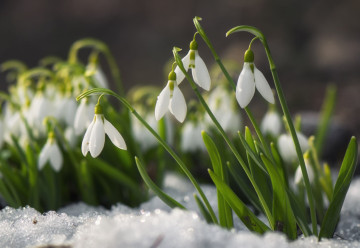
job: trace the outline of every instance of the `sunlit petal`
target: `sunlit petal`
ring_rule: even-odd
[[[95,122],[91,132],[89,143],[89,149],[91,156],[95,158],[96,157],[100,154],[104,146],[105,140],[105,133],[104,128],[103,115],[97,114],[95,116]]]
[[[155,108],[155,117],[156,121],[158,121],[164,116],[167,111],[169,107],[170,95],[170,88],[168,84],[167,85],[163,90],[162,90],[157,99],[156,105]]]
[[[207,91],[209,90],[211,85],[211,81],[208,69],[207,69],[206,65],[200,56],[196,52],[195,61],[195,67],[192,71],[193,78],[195,82],[196,83],[202,88]]]
[[[95,117],[94,119],[91,123],[87,129],[87,131],[85,133],[82,143],[82,153],[85,157],[86,155],[87,154],[89,150],[89,146],[90,138],[95,121]]]
[[[119,148],[125,150],[127,149],[126,144],[123,138],[116,128],[108,121],[105,118],[104,123],[104,128],[105,132],[108,136],[113,144]]]
[[[176,75],[177,76],[176,81],[178,85],[184,80],[185,76],[185,75],[178,66],[177,66],[174,71],[175,71]],[[185,71],[188,71],[190,62],[190,50],[188,53],[182,60],[183,65],[185,69]]]
[[[273,104],[275,103],[274,96],[269,84],[264,76],[261,71],[259,71],[254,65],[254,69],[255,83],[256,87],[259,92],[263,97],[264,99]]]
[[[183,95],[179,88],[176,85],[174,88],[173,95],[172,100],[171,98],[169,109],[170,111],[175,117],[179,122],[183,122],[186,116],[187,111],[187,107],[184,96]]]
[[[254,75],[251,70],[249,63],[244,63],[243,69],[240,74],[238,80],[236,90],[236,98],[241,108],[245,108],[250,102],[254,95],[255,91]]]
[[[51,146],[50,142],[46,142],[46,143],[42,149],[39,155],[38,165],[38,169],[41,170],[45,165],[49,159],[51,154],[50,155]]]

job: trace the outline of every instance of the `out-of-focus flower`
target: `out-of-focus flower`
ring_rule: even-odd
[[[281,117],[277,111],[272,109],[270,109],[265,115],[262,121],[261,126],[261,131],[265,134],[266,134],[270,135],[274,137],[278,137],[280,135],[282,128],[282,121]]]
[[[181,148],[183,152],[195,152],[200,150],[201,151],[206,151],[206,148],[202,137],[201,132],[204,128],[203,122],[187,121],[184,125],[182,130],[181,137]]]
[[[76,111],[74,121],[74,130],[76,135],[80,135],[81,134],[85,131],[92,121],[93,119],[93,111],[95,107],[95,104],[89,101],[89,98],[86,98],[82,99]]]
[[[290,134],[282,134],[278,139],[278,149],[280,154],[285,163],[290,163],[294,162],[298,158],[297,155],[295,147],[294,142]],[[300,132],[297,132],[297,136],[299,141],[302,152],[303,153],[310,148],[309,147],[309,146],[307,138]]]
[[[63,162],[63,157],[59,147],[58,146],[55,139],[55,134],[52,132],[50,132],[48,138],[48,139],[45,145],[42,149],[39,155],[38,165],[38,169],[41,170],[46,164],[48,161],[51,166],[56,172],[59,172],[62,166]]]
[[[236,104],[236,100],[233,94],[230,93],[226,88],[221,86],[218,86],[210,92],[208,100],[208,104],[214,115],[224,130],[229,133],[236,133],[240,128],[242,124],[240,112]],[[206,122],[212,123],[210,117],[206,114]]]

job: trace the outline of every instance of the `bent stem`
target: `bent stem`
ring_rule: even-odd
[[[208,46],[216,62],[217,63],[224,74],[227,80],[230,84],[234,91],[236,91],[236,85],[232,78],[224,66],[220,58],[216,52],[212,44],[206,34],[204,30],[201,26],[199,22],[202,19],[199,17],[195,17],[193,20],[195,26],[198,32]],[[273,157],[268,145],[266,142],[264,137],[251,111],[248,107],[247,108],[246,106],[245,111],[254,128],[257,135],[264,148],[267,157],[271,159],[273,162]],[[254,41],[253,39],[252,42]]]
[[[189,75],[185,69],[178,53],[179,49],[175,47],[173,50],[174,57],[178,66],[184,74],[198,98],[215,125],[218,130],[229,147],[244,170],[252,184],[258,196],[263,208],[266,215],[269,221],[271,228],[274,229],[274,219],[268,206],[260,190],[252,176],[251,173],[245,163],[236,149],[232,143],[227,136],[225,132],[219,123],[207,104],[198,89],[195,83]]]
[[[110,50],[106,44],[98,40],[90,38],[85,38],[87,39],[83,39],[76,42],[71,46],[68,59],[70,63],[77,63],[77,56],[78,50],[82,49],[80,48],[90,47],[102,52],[107,60],[112,75],[115,81],[115,83],[117,87],[117,91],[120,92],[120,95],[123,96],[125,95],[120,75],[120,72],[116,63],[115,59],[110,51]]]
[[[136,111],[130,104],[127,100],[114,92],[108,89],[100,88],[94,88],[83,93],[79,95],[76,99],[78,101],[87,96],[96,93],[102,93],[110,95],[115,97],[142,123],[157,140],[164,148],[174,159],[179,165],[194,186],[200,195],[206,206],[209,212],[214,223],[218,225],[218,221],[214,212],[209,202],[201,188],[193,176],[184,163],[179,157],[172,149],[158,134]]]
[[[316,236],[318,235],[317,228],[316,212],[315,209],[314,199],[307,171],[306,169],[302,151],[299,142],[291,117],[284,95],[279,79],[277,71],[267,42],[265,37],[260,30],[254,27],[250,26],[242,26],[234,27],[226,33],[226,37],[233,33],[242,31],[251,33],[252,34],[259,38],[265,50],[274,82],[279,101],[288,124],[289,128],[296,150],[304,180],[308,198],[310,210],[313,232]]]

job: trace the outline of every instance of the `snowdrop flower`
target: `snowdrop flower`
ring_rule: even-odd
[[[262,73],[256,68],[254,62],[253,64],[254,59],[254,55],[252,50],[248,49],[245,53],[244,58],[244,63],[243,68],[240,74],[237,82],[236,93],[236,97],[239,104],[241,108],[245,108],[250,102],[253,97],[255,92],[255,87],[264,98],[266,100],[272,104],[275,102],[274,98],[273,93],[266,79]]]
[[[57,110],[56,117],[60,120],[66,123],[66,125],[72,126],[74,124],[75,114],[78,106],[77,105],[75,98],[69,92],[64,96],[59,96],[59,97],[54,105],[57,106]]]
[[[209,95],[208,104],[214,115],[224,130],[229,133],[236,133],[240,128],[242,123],[240,113],[238,108],[236,104],[236,100],[234,96],[228,92],[226,88],[221,86],[217,86],[217,87],[213,89]],[[208,123],[212,123],[212,121],[208,114],[206,116],[206,120]]]
[[[59,172],[61,168],[63,163],[63,159],[62,154],[56,142],[54,132],[50,132],[47,141],[45,145],[42,149],[39,156],[38,165],[38,169],[41,170],[46,164],[48,162],[56,172]]]
[[[98,87],[106,88],[110,88],[107,86],[109,85],[105,75],[103,71],[97,62],[92,62],[87,65],[85,75],[88,76],[92,76]]]
[[[139,120],[132,115],[131,117],[132,123],[132,132],[136,141],[137,141],[140,146],[142,151],[146,151],[153,147],[157,145],[158,143],[157,139],[149,132]],[[147,114],[144,109],[143,111],[140,106],[140,108],[137,108],[138,113],[142,116],[143,116],[144,119],[155,131],[158,127],[158,123],[155,119],[153,113],[149,113]],[[168,128],[166,128],[166,131],[168,131]]]
[[[294,143],[291,135],[289,134],[282,134],[278,139],[278,149],[281,156],[285,163],[291,163],[293,162],[298,158],[297,155]],[[301,132],[297,132],[297,136],[300,144],[301,149],[303,153],[307,150],[309,149],[309,147],[307,139]]]
[[[281,117],[277,111],[273,109],[270,109],[265,115],[262,121],[261,126],[261,130],[264,134],[268,134],[274,137],[278,137],[280,135],[282,127],[282,121]]]
[[[28,120],[30,125],[36,129],[34,133],[39,134],[45,134],[45,128],[42,124],[44,118],[47,116],[51,115],[52,108],[52,104],[45,96],[42,91],[38,91],[40,92],[37,92],[34,98],[32,99],[30,107],[30,111]]]
[[[74,121],[74,130],[76,135],[79,135],[83,133],[90,124],[92,122],[93,116],[93,111],[95,107],[95,104],[89,101],[89,98],[86,98],[82,99],[76,111]]]
[[[114,126],[110,122],[105,119],[101,106],[98,103],[95,107],[95,114],[93,120],[87,129],[82,142],[82,152],[85,157],[90,150],[91,156],[95,158],[100,154],[104,146],[105,140],[105,134],[107,134],[110,139],[115,146],[121,149],[126,150],[127,148],[124,139]]]
[[[206,149],[201,133],[205,126],[201,123],[203,122],[195,121],[189,121],[184,124],[181,137],[181,148],[183,152],[195,152],[200,150],[201,151],[206,151]]]
[[[209,72],[204,62],[198,53],[198,47],[197,43],[194,38],[194,40],[190,43],[190,50],[188,53],[182,60],[183,66],[187,72],[190,67],[192,71],[192,75],[195,83],[202,88],[208,91],[210,89],[211,81],[210,77]],[[184,73],[181,70],[177,65],[175,72],[177,76],[177,83],[178,85],[182,82],[185,77]]]
[[[179,122],[183,122],[186,116],[187,111],[187,107],[185,99],[176,82],[177,75],[174,71],[170,71],[168,78],[168,82],[165,88],[161,92],[158,97],[155,108],[155,118],[158,122],[166,113],[168,109]]]
[[[315,176],[314,175],[314,171],[311,165],[310,164],[308,157],[308,154],[305,154],[304,157],[305,161],[305,165],[309,179],[310,183],[313,183],[314,181]],[[298,184],[303,183],[303,176],[300,165],[299,165],[296,170],[294,178],[294,182],[296,185],[300,185]]]

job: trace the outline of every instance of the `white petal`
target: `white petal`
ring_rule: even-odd
[[[123,138],[116,128],[108,121],[105,118],[104,121],[104,128],[105,132],[108,136],[113,144],[119,148],[125,150],[127,149],[126,144]]]
[[[162,90],[157,99],[156,105],[155,108],[155,117],[156,121],[158,121],[164,116],[167,111],[169,107],[170,95],[170,88],[168,83],[165,88]]]
[[[254,64],[254,68],[255,84],[257,89],[263,97],[264,99],[273,104],[275,103],[274,96],[272,91],[266,79],[262,73],[262,72],[257,69]]]
[[[87,154],[89,150],[89,146],[90,138],[95,121],[95,117],[94,119],[87,129],[87,131],[85,133],[82,143],[82,153],[85,157],[86,155]]]
[[[100,154],[104,146],[105,140],[104,122],[103,122],[102,118],[104,118],[103,115],[97,114],[95,116],[95,122],[91,132],[89,143],[89,149],[91,156],[95,158],[96,157]]]
[[[176,74],[176,81],[178,85],[184,80],[185,76],[185,75],[178,66],[177,66],[174,71]],[[188,53],[182,60],[183,65],[186,71],[188,71],[190,62],[190,50]]]
[[[59,172],[61,168],[63,163],[63,159],[62,154],[57,144],[55,143],[53,143],[51,147],[50,162],[51,165],[56,172]]]
[[[271,112],[267,112],[262,121],[261,126],[261,130],[263,133],[272,135],[275,137],[279,136],[282,128],[282,121],[280,116],[277,112],[273,111],[269,111]]]
[[[184,96],[183,95],[179,88],[176,86],[174,87],[173,96],[170,102],[169,109],[170,111],[175,117],[179,122],[183,122],[186,116],[187,111],[187,107]]]
[[[236,98],[241,108],[245,108],[250,102],[254,95],[255,91],[254,75],[251,70],[250,65],[249,63],[244,63],[243,69],[242,70],[239,76],[236,89]]]
[[[285,163],[291,163],[295,161],[297,157],[296,151],[295,148],[294,143],[290,135],[286,134],[282,134],[278,139],[278,149],[281,156]]]
[[[193,78],[195,82],[196,83],[202,88],[207,91],[209,90],[211,85],[211,81],[210,77],[209,72],[204,62],[200,56],[196,52],[195,61],[195,67],[192,71]]]
[[[51,144],[48,142],[47,141],[45,145],[42,149],[39,156],[38,165],[38,169],[40,170],[44,167],[46,163],[49,159],[51,154],[50,155],[51,149]]]
[[[86,129],[86,122],[87,118],[86,107],[86,99],[83,99],[78,107],[76,111],[74,122],[74,129],[76,134],[79,135]]]
[[[297,135],[299,142],[302,152],[303,153],[305,153],[309,148],[308,140],[301,132],[297,132]]]

